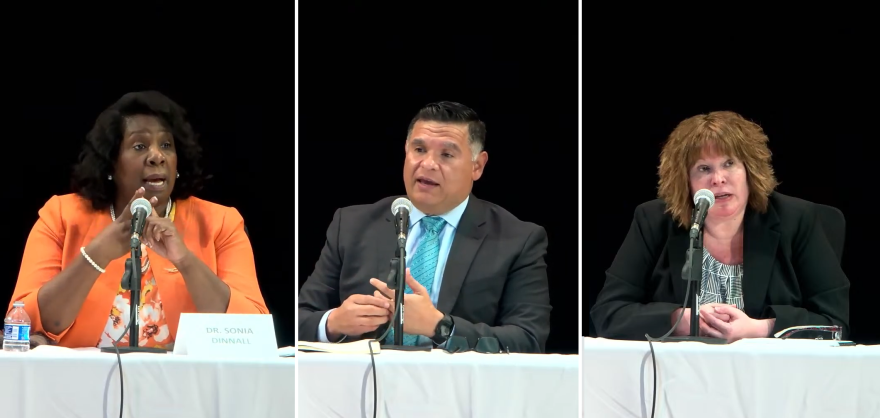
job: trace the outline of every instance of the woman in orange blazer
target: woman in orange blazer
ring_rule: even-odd
[[[130,202],[142,196],[154,206],[147,220],[142,238],[142,264],[141,305],[138,322],[140,346],[172,349],[181,312],[268,314],[257,280],[252,249],[238,210],[192,197],[204,180],[199,164],[201,149],[181,107],[158,92],[128,93],[100,115],[88,136],[73,176],[73,194],[52,197],[39,212],[39,217],[28,238],[18,279],[11,303],[22,300],[32,322],[32,332],[44,334],[59,345],[69,347],[100,347],[128,345],[129,337],[125,332],[130,320],[130,292],[121,289],[121,282],[130,253],[131,223]]]

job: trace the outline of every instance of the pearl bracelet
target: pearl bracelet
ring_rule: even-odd
[[[81,247],[81,253],[86,260],[98,271],[103,274],[104,272],[105,274],[105,269],[102,268],[97,265],[89,256],[85,251],[85,247]]]

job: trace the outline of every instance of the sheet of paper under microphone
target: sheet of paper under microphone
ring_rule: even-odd
[[[365,340],[367,339],[344,343],[327,343],[298,341],[297,346],[299,351],[314,352],[336,353],[357,354],[370,354],[370,346],[373,354],[379,354],[381,350],[379,341],[373,340]]]

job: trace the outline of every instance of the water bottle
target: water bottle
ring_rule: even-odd
[[[4,330],[3,351],[10,352],[27,352],[30,348],[30,328],[31,322],[29,317],[24,308],[24,304],[21,300],[13,303],[13,308],[8,314],[5,319]]]

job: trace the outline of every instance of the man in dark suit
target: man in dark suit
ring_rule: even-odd
[[[474,111],[458,103],[440,102],[424,107],[411,122],[405,145],[404,181],[407,194],[413,205],[407,244],[407,268],[404,323],[404,344],[428,347],[443,347],[451,336],[466,337],[472,347],[480,337],[496,337],[503,348],[516,352],[543,352],[549,329],[550,304],[545,261],[547,237],[543,227],[521,221],[499,206],[478,199],[471,194],[473,183],[481,177],[489,156],[484,150],[486,128]],[[397,246],[391,205],[396,196],[368,205],[357,205],[337,210],[327,232],[327,240],[315,269],[299,292],[299,340],[336,342],[375,337],[392,318],[394,291],[377,278],[386,278]]]

